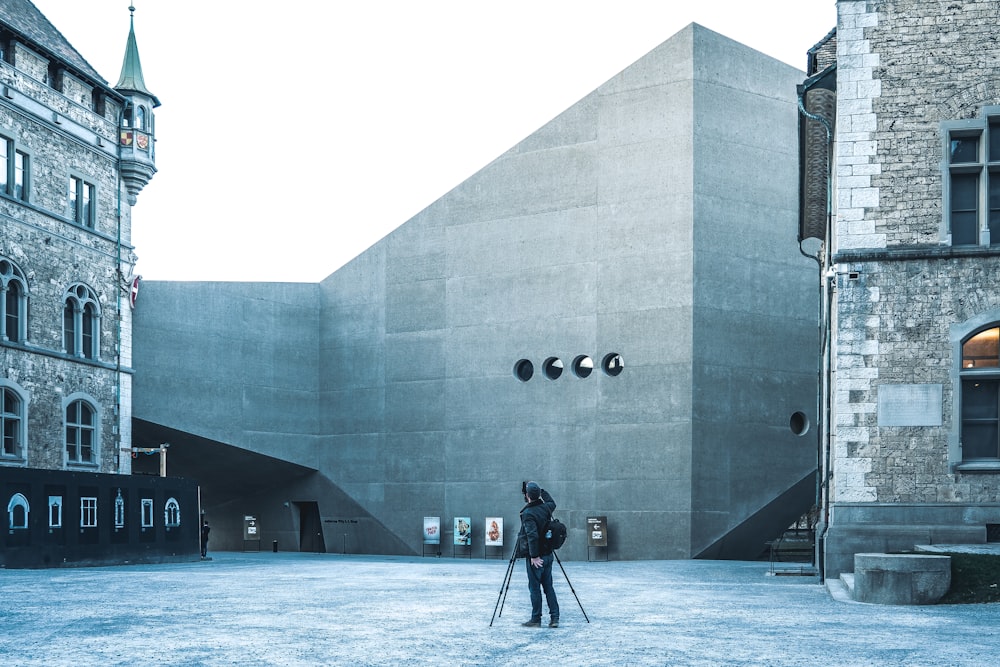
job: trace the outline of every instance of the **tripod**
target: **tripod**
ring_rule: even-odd
[[[517,559],[516,552],[513,552],[509,561],[505,576],[500,588],[500,591],[490,623],[490,628],[498,615],[496,610],[499,609],[499,616],[502,616],[503,606],[506,600],[507,592],[509,588],[515,563]],[[587,623],[589,623],[589,619],[565,570],[558,556],[557,552],[553,551],[552,553],[562,572],[566,581],[578,604],[585,618]]]

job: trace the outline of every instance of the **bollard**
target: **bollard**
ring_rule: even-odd
[[[273,553],[277,553],[278,551],[278,541],[273,539],[272,544],[272,549]]]

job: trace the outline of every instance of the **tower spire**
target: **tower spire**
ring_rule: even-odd
[[[128,203],[134,206],[138,194],[156,172],[154,147],[155,143],[155,120],[152,110],[161,103],[145,85],[134,31],[134,6],[130,6],[130,28],[120,78],[114,89],[124,97],[124,104],[121,111],[119,152],[120,160],[120,172],[126,188]]]
[[[152,99],[154,107],[159,106],[159,102],[155,95],[147,89],[144,80],[134,29],[134,15],[135,7],[130,5],[130,27],[120,77],[115,89],[122,93],[131,92],[140,93]]]

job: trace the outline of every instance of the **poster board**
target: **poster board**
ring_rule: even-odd
[[[454,523],[453,544],[456,546],[471,546],[472,542],[472,529],[470,517],[454,517]]]
[[[485,527],[484,531],[485,541],[485,546],[490,546],[503,547],[503,517],[487,517],[485,520]]]
[[[436,545],[440,543],[440,517],[423,517],[423,543]]]

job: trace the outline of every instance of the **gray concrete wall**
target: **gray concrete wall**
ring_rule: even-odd
[[[311,448],[318,430],[318,342],[318,288],[315,284],[168,282],[145,281],[134,315],[134,354],[136,371],[133,405],[137,418],[310,467],[315,459]]]
[[[332,551],[342,516],[365,516],[364,548],[420,553],[423,516],[441,516],[444,552],[448,553],[454,516],[472,517],[475,551],[481,554],[484,518],[502,515],[509,549],[517,529],[521,480],[533,478],[554,494],[570,533],[564,557],[587,558],[586,516],[608,516],[609,558],[689,558],[801,480],[810,465],[789,453],[788,410],[814,411],[815,401],[799,380],[810,372],[813,349],[789,353],[815,332],[814,306],[800,310],[814,292],[815,268],[795,250],[795,150],[776,151],[767,141],[767,130],[795,145],[794,86],[802,74],[698,26],[690,26],[504,154],[317,286],[204,286],[208,305],[185,308],[199,288],[165,283],[145,299],[172,303],[151,321],[136,323],[137,375],[153,372],[137,385],[137,416],[315,468],[332,486],[307,484],[318,496]],[[246,381],[240,358],[227,348],[257,345],[264,363],[290,364],[274,387]],[[173,361],[182,349],[201,349],[199,319],[209,319],[211,361]],[[272,295],[273,313],[259,332],[245,332],[261,292]],[[192,395],[181,417],[155,397],[188,388]],[[625,370],[615,378],[600,369],[602,358],[622,354]],[[549,356],[561,359],[566,368],[559,379],[546,379],[541,366]],[[746,170],[746,161],[784,162],[775,176]],[[569,368],[578,355],[589,355],[596,369],[584,379]],[[204,419],[196,407],[217,389],[225,400]],[[523,383],[513,373],[520,359],[534,363],[535,376]],[[260,403],[262,412],[249,416],[244,406]],[[737,261],[743,283],[731,280]],[[744,545],[731,553],[752,557]],[[723,116],[738,107],[737,120]]]
[[[799,253],[794,232],[798,213],[795,192],[798,175],[797,143],[775,139],[792,135],[799,119],[793,92],[802,75],[792,67],[778,67],[769,57],[704,30],[695,42],[694,141],[694,218],[692,372],[694,390],[692,454],[692,546],[695,553],[714,544],[790,486],[788,480],[799,481],[815,469],[817,461],[816,386],[818,367],[818,264]],[[793,434],[788,424],[795,411],[807,415],[813,427],[803,435]],[[744,545],[729,543],[725,549],[710,548],[710,557],[721,557]]]

